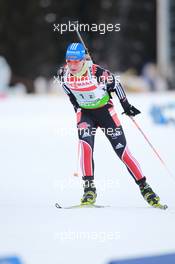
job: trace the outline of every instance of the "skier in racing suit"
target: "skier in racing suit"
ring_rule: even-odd
[[[114,108],[111,95],[111,92],[115,92],[117,95],[126,115],[133,116],[140,114],[140,111],[130,104],[127,99],[124,89],[113,74],[97,65],[89,62],[86,59],[85,49],[81,43],[71,43],[68,47],[66,54],[66,66],[61,68],[59,71],[59,77],[65,92],[68,96],[75,110],[77,117],[77,124],[81,157],[81,166],[84,183],[84,193],[80,203],[84,204],[94,204],[97,196],[96,189],[94,182],[94,163],[93,156],[95,132],[98,127],[100,127],[110,142],[116,154],[124,164],[140,189],[142,195],[150,205],[155,206],[159,203],[160,198],[156,195],[150,186],[146,183],[146,178],[143,174],[139,164],[128,149],[126,138],[120,122]]]

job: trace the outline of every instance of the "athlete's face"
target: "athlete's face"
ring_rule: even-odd
[[[76,74],[80,72],[84,64],[85,60],[68,60],[66,61],[68,66],[68,67],[71,74]]]

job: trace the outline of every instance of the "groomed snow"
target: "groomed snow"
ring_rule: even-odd
[[[77,137],[75,127],[75,116],[71,105],[66,97],[40,96],[32,96],[17,98],[8,98],[0,101],[0,173],[1,177],[0,188],[0,256],[13,255],[19,255],[25,264],[45,264],[54,263],[67,264],[71,263],[82,264],[107,264],[109,260],[134,256],[140,256],[171,252],[175,252],[175,164],[174,160],[175,146],[175,126],[171,125],[163,126],[154,125],[149,114],[150,106],[154,103],[160,103],[175,102],[175,93],[168,94],[144,94],[128,95],[129,101],[141,110],[142,114],[138,116],[136,120],[159,152],[174,175],[170,177],[145,140],[129,118],[120,114],[122,110],[115,96],[114,100],[119,117],[124,128],[130,150],[139,162],[148,182],[161,198],[162,202],[169,205],[169,209],[165,211],[149,207],[141,196],[138,188],[124,166],[116,156],[110,144],[100,131],[97,134],[95,145],[95,180],[98,193],[97,204],[109,205],[112,207],[100,209],[85,209],[59,210],[54,207],[55,201],[65,206],[78,204],[82,194],[82,188],[81,177],[74,177],[72,172],[76,171],[77,149]]]

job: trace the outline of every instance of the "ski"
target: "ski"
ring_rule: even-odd
[[[61,209],[74,209],[78,208],[76,209],[83,208],[102,208],[111,207],[107,205],[94,205],[96,204],[90,205],[81,205],[83,204],[68,206],[64,207],[60,206],[57,202],[55,205],[56,208]]]
[[[58,209],[73,209],[88,208],[106,208],[111,206],[107,205],[94,205],[96,204],[92,205],[83,205],[81,204],[69,206],[61,206],[57,203],[56,202],[55,207]],[[159,204],[157,204],[155,205],[150,206],[156,208],[160,209],[165,210],[169,207],[165,204],[166,205]]]
[[[152,207],[164,210],[166,210],[168,207],[166,204],[164,205],[157,203],[159,204],[152,205]]]

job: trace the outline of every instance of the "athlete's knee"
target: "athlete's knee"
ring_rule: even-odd
[[[115,147],[115,151],[119,158],[124,162],[123,158],[124,150],[125,152],[126,143],[124,142],[117,142],[117,143]]]

